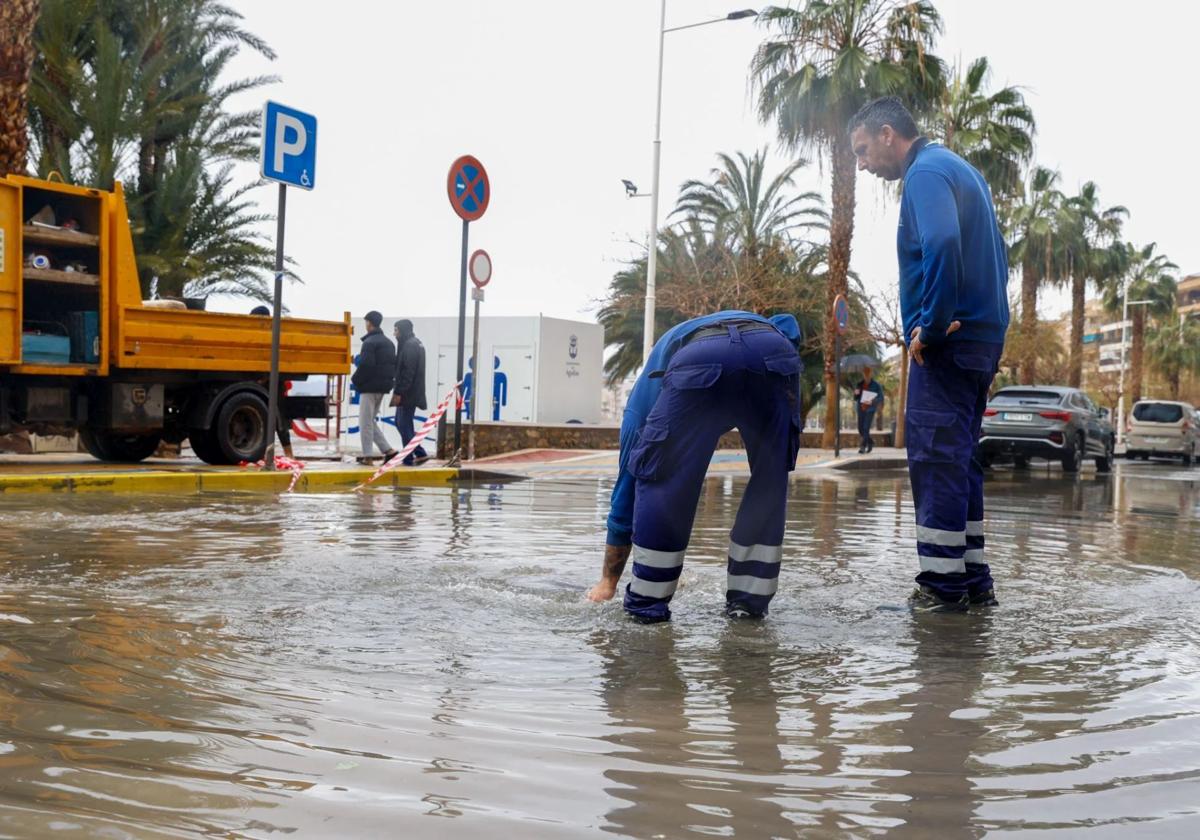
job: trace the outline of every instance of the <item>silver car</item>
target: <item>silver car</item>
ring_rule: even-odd
[[[1065,472],[1076,473],[1085,458],[1093,458],[1099,472],[1109,472],[1112,467],[1116,435],[1106,409],[1098,408],[1083,391],[1073,388],[1052,386],[1011,386],[997,391],[988,402],[982,426],[980,452],[985,463],[1010,457],[1018,468],[1026,467],[1030,459],[1036,457],[1060,462]]]

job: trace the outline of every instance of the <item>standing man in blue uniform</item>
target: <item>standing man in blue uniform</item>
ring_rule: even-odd
[[[1009,320],[1007,297],[1008,257],[987,184],[977,170],[953,152],[919,134],[911,114],[896,97],[886,97],[867,104],[852,119],[848,128],[858,167],[889,181],[904,179],[897,238],[900,281],[901,313],[912,359],[906,419],[907,450],[917,524],[917,547],[921,571],[911,601],[916,610],[966,610],[971,605],[995,605],[992,575],[984,557],[983,469],[973,456],[989,389],[998,365]]]
[[[725,610],[730,617],[764,617],[776,589],[782,554],[788,474],[794,468],[799,446],[799,327],[793,315],[779,315],[769,319],[744,311],[723,311],[676,325],[656,343],[631,393],[622,421],[618,480],[612,494],[606,551],[600,580],[587,594],[592,602],[612,599],[628,558],[633,558],[633,577],[625,592],[624,609],[636,619],[649,623],[668,620],[704,477],[721,435],[737,427],[745,443],[752,472],[730,536]]]
[[[870,453],[873,449],[873,441],[871,437],[871,430],[877,411],[881,408],[883,400],[883,390],[881,385],[873,379],[873,369],[866,365],[863,369],[863,378],[857,385],[854,391],[855,407],[857,416],[860,439],[859,453]]]

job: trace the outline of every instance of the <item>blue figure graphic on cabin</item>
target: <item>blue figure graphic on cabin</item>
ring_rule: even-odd
[[[472,396],[474,385],[474,359],[473,356],[468,359],[468,372],[464,375],[463,383],[462,398],[464,402],[466,410],[466,415],[468,420],[473,419],[473,409]]]
[[[493,386],[493,405],[492,419],[496,421],[500,420],[500,413],[501,407],[507,405],[507,394],[508,388],[507,375],[499,370],[501,363],[499,356],[494,356],[494,363]]]

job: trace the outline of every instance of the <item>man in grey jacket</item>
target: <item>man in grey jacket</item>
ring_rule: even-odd
[[[428,409],[426,393],[426,356],[424,346],[415,335],[411,320],[404,319],[396,322],[393,328],[397,346],[397,359],[394,390],[390,404],[396,408],[395,422],[403,443],[406,448],[414,436],[414,418],[416,409]],[[403,463],[407,466],[423,463],[430,458],[422,446],[418,445],[414,451],[404,459]]]

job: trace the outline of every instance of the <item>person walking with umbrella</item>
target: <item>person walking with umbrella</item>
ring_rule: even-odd
[[[884,392],[881,384],[873,379],[873,367],[868,363],[862,367],[863,377],[856,386],[854,391],[855,403],[860,441],[859,454],[867,453],[873,450],[873,441],[871,437],[871,430],[876,414],[883,402]]]

